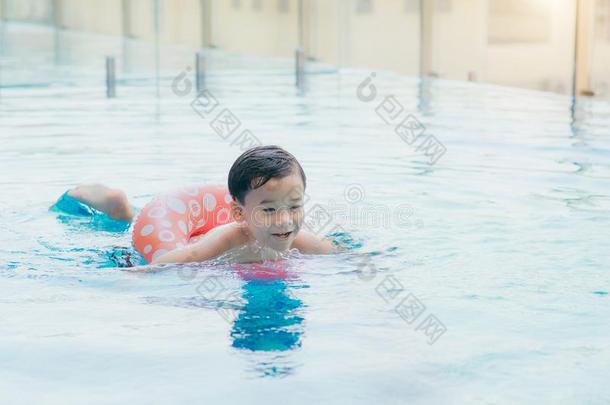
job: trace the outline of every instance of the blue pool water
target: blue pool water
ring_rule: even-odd
[[[142,207],[153,195],[182,185],[225,182],[229,167],[242,150],[234,135],[224,139],[211,128],[212,116],[201,116],[192,108],[195,93],[172,88],[173,79],[192,65],[192,49],[163,48],[159,100],[156,96],[152,48],[138,42],[15,24],[2,27],[0,110],[0,403],[185,403],[294,404],[519,403],[544,402],[601,404],[609,402],[610,326],[610,240],[610,103],[598,100],[572,100],[560,95],[474,83],[427,81],[376,71],[372,81],[377,96],[370,101],[356,90],[372,72],[310,64],[306,89],[295,89],[292,61],[241,56],[216,50],[208,53],[208,89],[222,108],[227,108],[264,144],[278,143],[298,156],[308,176],[308,214],[318,232],[348,234],[355,249],[333,256],[289,256],[283,265],[284,277],[263,281],[225,262],[151,268],[147,274],[129,267],[130,231],[105,228],[88,217],[74,217],[48,209],[68,188],[83,182],[100,182],[125,190],[132,204]],[[391,95],[447,149],[436,162],[403,139],[378,114],[381,101]],[[118,56],[120,83],[116,100],[104,98],[103,56],[111,53]]]

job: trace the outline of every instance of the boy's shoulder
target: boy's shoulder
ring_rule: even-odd
[[[220,237],[226,241],[229,249],[231,249],[242,246],[248,243],[250,240],[249,232],[247,228],[244,224],[237,222],[232,222],[215,227],[207,234],[217,233]]]

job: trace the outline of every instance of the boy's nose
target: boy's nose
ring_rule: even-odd
[[[278,221],[279,225],[291,225],[292,223],[292,219],[288,210],[287,209],[283,209],[279,211],[279,216]]]

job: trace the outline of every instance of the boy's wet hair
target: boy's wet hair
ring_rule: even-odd
[[[300,164],[294,156],[280,147],[275,145],[268,145],[266,146],[260,146],[249,149],[236,159],[229,172],[228,179],[228,187],[231,194],[239,203],[244,204],[247,193],[262,186],[272,178],[282,178],[290,175],[294,173],[299,173],[302,179],[305,188],[306,182],[306,176]]]

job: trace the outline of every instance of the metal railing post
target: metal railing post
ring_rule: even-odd
[[[116,80],[115,61],[114,57],[110,56],[106,56],[106,92],[107,98],[116,98]]]

